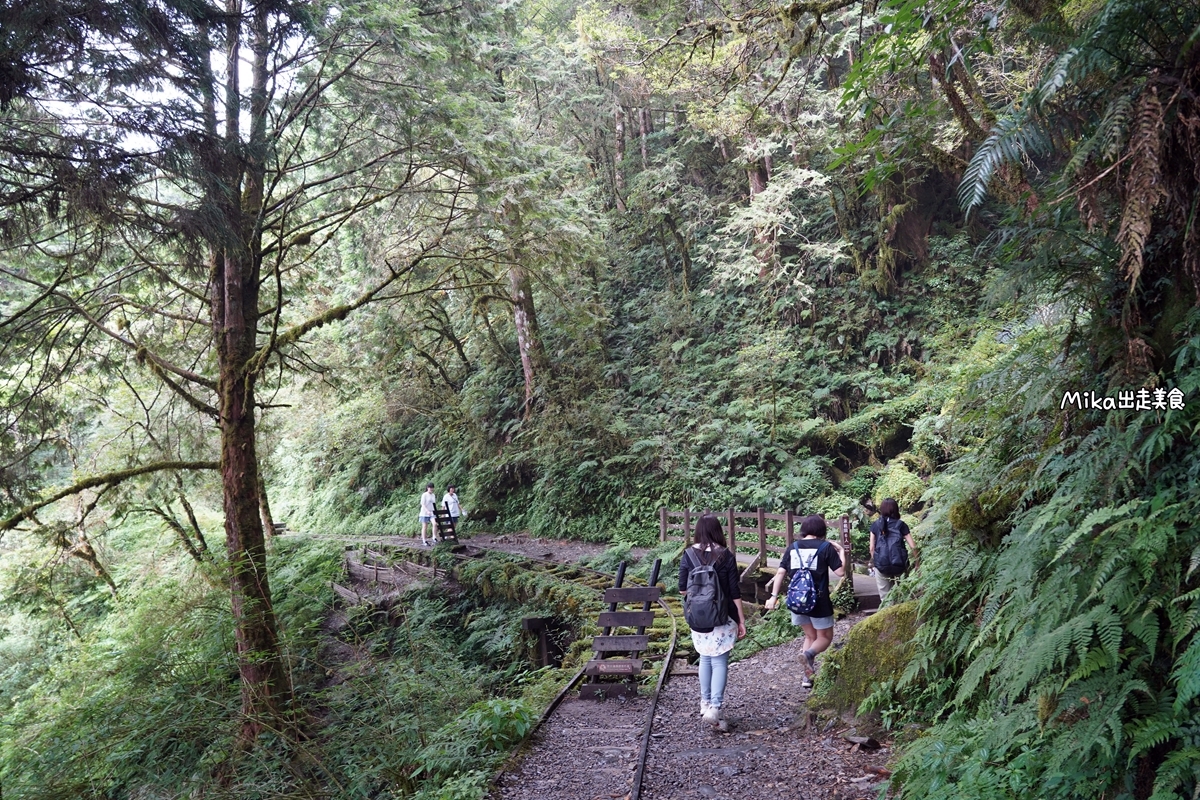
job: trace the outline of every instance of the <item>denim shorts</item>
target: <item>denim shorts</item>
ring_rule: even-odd
[[[791,621],[794,626],[799,626],[811,624],[814,629],[821,630],[834,627],[834,616],[822,617],[812,617],[791,612]]]
[[[419,523],[430,523],[434,520],[432,516],[421,515],[419,518]]]

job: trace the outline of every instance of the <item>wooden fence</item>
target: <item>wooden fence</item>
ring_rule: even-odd
[[[761,507],[752,512],[735,511],[731,508],[721,512],[700,512],[686,508],[675,512],[664,507],[659,510],[660,528],[660,541],[677,540],[690,541],[695,520],[704,513],[713,513],[721,520],[730,550],[742,557],[751,556],[752,560],[742,574],[744,580],[758,568],[767,566],[768,557],[781,557],[796,539],[800,522],[807,516],[790,509],[782,513],[767,513]],[[835,520],[827,520],[830,526],[838,530],[844,550],[848,558],[851,551],[850,534],[852,524],[847,514]],[[782,545],[771,539],[783,539]],[[677,536],[672,531],[680,531]]]

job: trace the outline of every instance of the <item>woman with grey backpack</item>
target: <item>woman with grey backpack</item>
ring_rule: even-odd
[[[729,656],[737,640],[746,636],[745,621],[740,594],[738,569],[735,556],[728,548],[719,520],[713,514],[704,514],[696,521],[692,545],[686,548],[681,558],[679,573],[679,592],[685,596],[684,613],[691,631],[693,647],[699,655],[700,709],[703,721],[715,730],[728,730],[723,711]]]

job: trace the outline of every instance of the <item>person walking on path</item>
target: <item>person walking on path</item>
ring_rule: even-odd
[[[432,528],[433,519],[436,500],[436,496],[434,492],[434,483],[427,484],[426,490],[421,496],[419,514],[420,530],[421,542],[423,546],[429,546],[427,539],[427,526]],[[437,542],[436,528],[432,530],[434,542]]]
[[[442,506],[448,510],[453,525],[453,529],[457,532],[458,522],[459,518],[462,514],[462,510],[455,486],[450,485],[442,498]]]
[[[909,557],[911,552],[914,569],[917,562],[917,549],[907,524],[901,520],[897,500],[888,497],[879,504],[880,518],[873,523],[870,529],[870,552],[878,591],[881,603],[909,566]]]
[[[811,688],[812,678],[816,671],[816,656],[827,649],[832,642],[834,630],[834,610],[830,596],[829,571],[840,577],[844,575],[845,555],[840,544],[826,539],[827,527],[825,519],[818,514],[804,518],[801,524],[801,537],[786,552],[771,584],[771,594],[765,605],[768,611],[777,607],[783,579],[786,574],[793,581],[800,569],[809,569],[817,602],[808,614],[791,613],[791,623],[804,629],[802,688]]]
[[[728,672],[729,655],[737,641],[746,635],[745,620],[740,593],[740,580],[735,555],[729,551],[719,520],[713,514],[704,514],[697,520],[691,546],[686,548],[681,558],[678,583],[680,593],[685,595],[685,617],[688,613],[693,646],[699,655],[700,709],[703,720],[715,730],[724,731],[728,729],[723,710]],[[715,624],[692,627],[692,622],[707,614]],[[701,604],[706,601],[714,606],[708,609]],[[686,597],[690,585],[694,596]]]

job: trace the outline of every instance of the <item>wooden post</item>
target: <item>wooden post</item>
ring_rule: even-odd
[[[734,509],[731,507],[727,509],[727,534],[729,549],[734,553],[736,561],[735,521]]]
[[[765,511],[760,506],[757,510],[758,524],[759,551],[763,567],[767,566],[766,560],[766,549],[767,545],[766,538],[766,524]]]
[[[665,506],[660,508],[660,542],[665,542],[667,538],[667,519],[668,511]]]
[[[850,539],[851,525],[848,515],[843,514],[840,520],[840,536],[847,562],[851,562],[851,541]],[[852,563],[847,563],[843,565],[847,571],[846,574],[852,574]]]
[[[684,510],[683,525],[685,546],[691,542],[691,518],[690,509],[685,506]]]
[[[785,513],[786,521],[786,548],[790,549],[792,546],[795,538],[794,534],[795,514],[794,509],[787,509]]]

